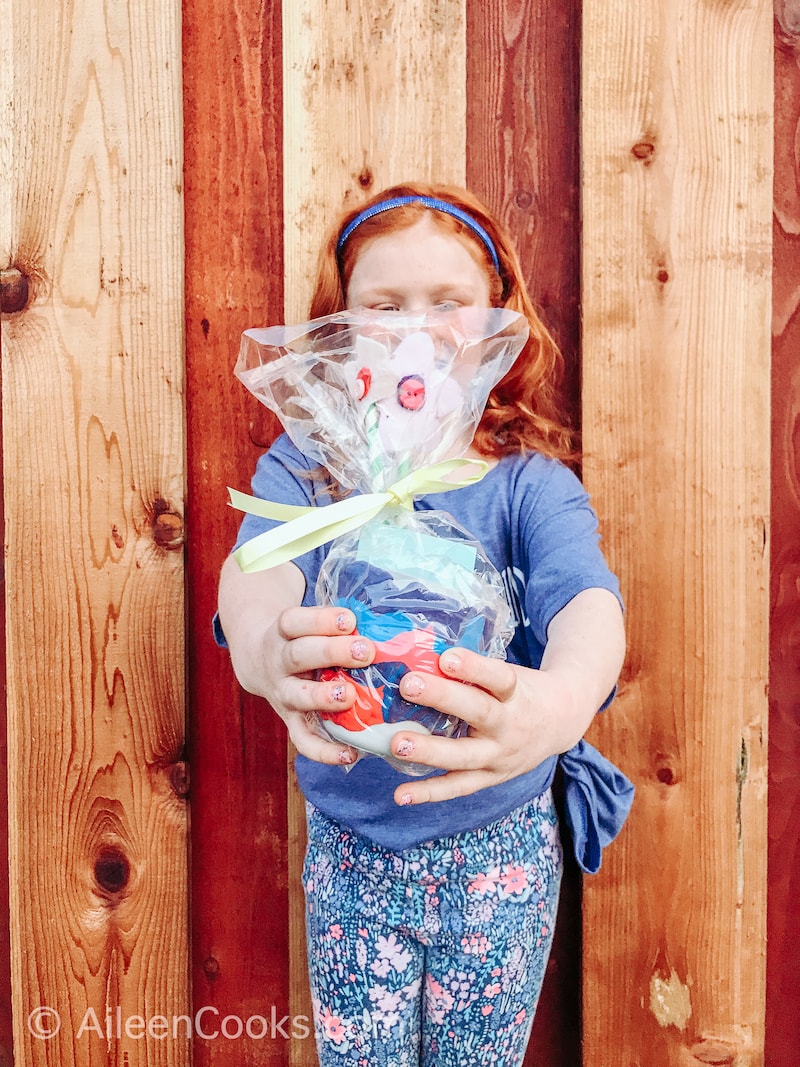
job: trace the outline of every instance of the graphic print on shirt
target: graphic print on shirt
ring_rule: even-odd
[[[507,601],[512,611],[514,621],[517,626],[530,627],[530,619],[526,614],[524,602],[525,584],[525,575],[518,567],[508,566],[501,572],[501,576]]]

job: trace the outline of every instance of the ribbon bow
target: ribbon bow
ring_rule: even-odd
[[[462,488],[480,481],[489,469],[489,464],[479,460],[460,458],[448,460],[422,468],[406,476],[380,492],[351,496],[328,505],[316,506],[302,506],[283,504],[254,497],[229,488],[231,506],[239,510],[262,517],[281,521],[281,525],[250,539],[232,554],[244,573],[269,569],[290,560],[366,523],[387,506],[400,506],[412,510],[414,497]],[[462,472],[460,477],[447,478],[458,473]],[[473,474],[464,473],[472,467]]]

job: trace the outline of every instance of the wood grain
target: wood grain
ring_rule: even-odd
[[[284,42],[285,270],[287,321],[301,321],[305,318],[319,247],[332,218],[345,206],[391,184],[413,178],[465,184],[465,21],[463,0],[440,0],[434,5],[421,0],[397,0],[379,5],[362,0],[294,0],[283,7]]]
[[[775,78],[775,162],[772,408],[772,523],[769,784],[769,891],[767,921],[767,968],[766,1063],[771,1067],[792,1067],[797,1058],[797,990],[800,985],[800,915],[796,903],[800,889],[800,782],[797,773],[800,756],[800,319],[800,169],[796,148],[800,124],[800,12],[795,5],[785,3],[776,7]]]
[[[488,4],[472,0],[467,5],[467,182],[497,213],[512,233],[537,308],[562,349],[567,369],[562,391],[563,404],[576,425],[580,414],[579,317],[580,233],[580,5],[574,0],[554,8],[543,1],[495,0]]]
[[[601,875],[585,886],[584,1067],[646,1062],[651,1067],[714,1062],[753,1066],[764,1062],[764,946],[766,902],[767,548],[769,473],[769,333],[772,167],[772,10],[768,3],[702,4],[665,0],[659,3],[584,4],[583,53],[584,246],[583,263],[585,474],[604,520],[607,550],[627,592],[630,650],[627,671],[613,715],[599,723],[595,740],[635,779],[638,791],[633,814],[619,844],[608,852]]]
[[[579,410],[579,295],[580,233],[579,174],[580,6],[576,1],[555,7],[540,0],[522,5],[516,0],[496,0],[490,4],[474,1],[467,4],[466,152],[467,184],[504,220],[515,241],[533,299],[562,348],[568,370],[562,390],[562,405],[576,423]],[[581,884],[578,866],[570,861],[565,872],[555,941],[525,1063],[532,1065],[579,1064],[581,1055],[580,984],[581,934]]]
[[[144,1035],[131,1018],[173,1017],[187,1012],[187,812],[175,783],[182,765],[184,736],[182,245],[179,6],[170,3],[111,7],[89,0],[73,9],[5,0],[13,65],[4,78],[14,100],[3,161],[12,195],[4,226],[2,258],[31,278],[31,307],[3,323],[3,465],[5,490],[11,949],[16,1064],[188,1064],[187,1039]],[[27,1022],[30,1011],[46,1005],[60,1012],[60,1031],[49,1041],[35,1039]]]
[[[185,143],[188,486],[191,505],[188,562],[190,640],[188,666],[192,780],[192,965],[194,1010],[214,1009],[204,1017],[217,1026],[226,1015],[267,1019],[268,1036],[194,1042],[195,1065],[286,1064],[288,1041],[297,1042],[311,1063],[313,1039],[286,1038],[276,1024],[287,1014],[289,974],[285,728],[264,702],[242,692],[234,678],[227,652],[216,647],[211,631],[220,565],[233,544],[240,517],[227,506],[227,484],[246,490],[257,459],[275,434],[275,426],[231,373],[243,329],[281,321],[283,314],[281,4],[187,0],[183,6],[183,52]]]
[[[445,0],[432,6],[420,0],[398,0],[380,7],[362,0],[304,0],[283,4],[284,120],[285,321],[306,318],[318,250],[334,216],[346,205],[395,182],[409,179],[465,183],[465,20],[462,0]],[[310,1012],[305,961],[304,904],[299,882],[305,839],[303,804],[294,785],[289,791],[290,943],[290,999],[293,1015]],[[305,1067],[298,1042],[291,1048],[291,1063]]]
[[[3,712],[0,716],[0,1067],[12,1067],[13,1059],[12,988],[11,967],[9,857],[8,790],[7,699],[6,686],[6,626],[5,613],[6,591],[4,566],[0,580],[0,659],[0,678]],[[0,108],[7,124],[14,113],[14,73],[15,67],[12,14],[15,0],[0,0],[0,23],[7,29],[0,37]],[[15,242],[13,235],[15,212],[12,206],[13,198],[6,192],[0,199],[0,270],[5,281],[7,269],[15,269],[13,265]],[[0,180],[5,191],[10,191],[12,184],[11,140],[3,125],[0,139],[10,147],[0,156]],[[7,311],[6,298],[3,290],[0,317],[0,399],[2,395],[2,362],[6,347],[5,342]],[[3,493],[0,493],[0,524],[5,527]],[[2,438],[2,406],[0,402],[0,442]],[[5,473],[0,463],[0,475],[4,490]]]
[[[5,713],[0,715],[0,1067],[13,1067],[13,1040],[10,917],[10,890],[9,877],[8,768],[7,717]],[[6,674],[6,636],[5,609],[0,614],[0,692],[3,710],[7,709]],[[0,604],[5,608],[5,567],[0,582]],[[4,516],[3,495],[0,491],[0,524],[4,529]],[[0,367],[2,363],[2,333],[0,333]],[[0,440],[2,440],[2,417],[0,404]],[[0,368],[0,397],[2,396],[2,372]]]
[[[586,894],[586,1065],[727,1062],[793,1067],[796,1059],[798,757],[798,382],[800,262],[796,135],[800,101],[796,3],[776,4],[770,807],[766,1060],[760,1059],[759,1000],[763,986],[763,622],[765,194],[769,102],[764,80],[768,16],[759,2],[694,6],[665,1],[624,8],[585,6],[586,279],[588,478],[628,597],[632,652],[619,701],[601,739],[640,785],[634,818]],[[2,331],[7,624],[11,886],[0,876],[0,1067],[10,1062],[12,961],[17,1064],[188,1063],[187,1042],[77,1034],[91,1007],[102,1029],[112,1004],[128,1016],[188,1011],[183,737],[181,239],[177,16],[175,6],[107,8],[91,0],[66,10],[0,0],[0,91],[9,134],[0,163],[9,196],[0,198],[0,267],[15,263],[31,279],[31,308],[4,319]],[[224,484],[245,486],[256,457],[276,430],[230,375],[241,329],[284,317],[281,11],[276,0],[247,5],[184,4],[189,513],[189,687],[192,722],[194,1006],[243,1017],[289,1012],[289,958],[293,959],[292,1011],[306,1012],[298,873],[303,823],[287,780],[284,734],[263,704],[242,696],[208,630],[219,566],[238,520],[224,506]],[[521,248],[540,307],[569,355],[568,399],[577,389],[573,154],[569,87],[578,31],[575,11],[512,3],[345,5],[320,14],[320,4],[288,5],[287,315],[303,316],[314,252],[330,211],[410,173],[469,183],[505,216]],[[528,1063],[576,1062],[572,972],[543,1004]],[[196,1040],[197,1064],[312,1063],[311,1041]],[[28,1011],[49,1002],[64,1016],[55,1039],[35,1042],[26,1025]],[[289,944],[287,840],[292,842],[293,941]]]

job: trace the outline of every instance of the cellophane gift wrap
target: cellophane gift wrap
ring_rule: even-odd
[[[389,745],[393,734],[404,729],[455,737],[467,731],[463,721],[402,698],[398,681],[410,668],[438,674],[438,655],[456,645],[502,659],[513,630],[500,576],[475,539],[443,511],[413,510],[413,495],[451,489],[478,479],[475,462],[463,461],[473,478],[452,482],[450,471],[468,449],[492,388],[504,377],[524,345],[529,328],[523,316],[507,309],[464,308],[415,316],[395,312],[345,311],[301,325],[249,330],[244,334],[235,373],[251,392],[278,416],[291,440],[307,457],[323,466],[335,483],[362,496],[354,504],[365,509],[374,502],[374,515],[333,539],[316,585],[316,603],[349,608],[357,619],[357,632],[373,641],[377,652],[371,666],[347,671],[334,667],[319,673],[320,679],[332,681],[346,674],[358,694],[352,709],[318,715],[327,735],[392,761]],[[267,554],[265,567],[292,556],[293,549],[291,544],[278,559]],[[308,510],[319,513],[350,506],[342,502]],[[405,773],[428,773],[431,768],[401,764]],[[296,555],[310,547],[307,540],[296,546]],[[285,543],[290,520],[280,535]]]

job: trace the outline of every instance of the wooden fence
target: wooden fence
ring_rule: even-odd
[[[593,729],[593,738],[636,779],[638,800],[625,832],[592,880],[568,871],[557,940],[527,1067],[690,1067],[697,1064],[796,1067],[797,883],[800,644],[800,336],[800,185],[796,149],[800,100],[800,9],[793,0],[736,2],[479,0],[297,0],[284,4],[213,0],[53,3],[0,0],[4,196],[0,202],[0,263],[3,273],[2,448],[5,523],[4,648],[8,722],[0,774],[7,774],[8,812],[0,805],[0,851],[8,841],[8,880],[0,876],[0,1064],[312,1064],[298,872],[304,833],[283,731],[264,704],[241,693],[209,630],[219,567],[236,531],[223,487],[242,486],[276,426],[233,379],[230,368],[244,327],[304,317],[314,247],[332,211],[408,175],[469,184],[499,212],[515,234],[535,297],[568,355],[565,401],[583,422],[587,480],[628,602],[630,651],[616,706]],[[767,682],[771,685],[769,829],[767,825]]]

